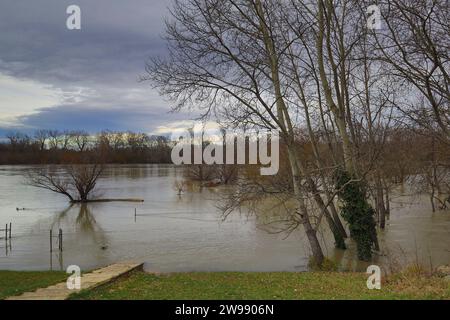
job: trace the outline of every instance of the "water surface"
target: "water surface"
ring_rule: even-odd
[[[292,234],[286,240],[283,234],[274,235],[260,229],[255,219],[236,213],[223,222],[216,206],[220,188],[204,189],[199,192],[187,192],[179,197],[174,189],[174,182],[182,176],[182,169],[167,165],[126,165],[108,167],[98,185],[101,195],[107,198],[143,198],[145,203],[103,203],[69,206],[65,197],[24,184],[24,173],[31,167],[19,166],[0,166],[0,230],[6,223],[13,222],[13,240],[7,245],[0,239],[0,269],[30,270],[64,269],[69,265],[79,265],[84,271],[124,260],[144,261],[146,270],[161,272],[209,271],[307,271],[308,247],[301,230]],[[416,259],[426,263],[437,265],[450,263],[450,215],[449,211],[432,214],[425,198],[395,198],[393,212],[386,230],[380,233],[380,241],[387,255],[374,260],[382,264],[406,263]],[[328,233],[321,236],[325,253],[339,261],[344,268],[361,269],[367,265],[355,261],[354,245],[345,252],[335,250]],[[53,229],[55,234],[60,227],[63,231],[63,252],[50,252],[49,230]],[[56,238],[52,246],[57,247]],[[18,212],[16,208],[26,208]],[[135,208],[138,214],[135,219]]]

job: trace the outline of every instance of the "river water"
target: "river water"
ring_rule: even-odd
[[[233,214],[223,222],[216,201],[220,188],[204,189],[179,196],[174,189],[174,182],[182,177],[182,169],[167,165],[125,165],[121,166],[108,166],[98,184],[99,194],[106,198],[143,198],[145,203],[103,203],[69,206],[65,197],[26,185],[24,175],[29,166],[0,166],[0,230],[7,223],[12,222],[12,238],[10,242],[0,239],[0,270],[63,270],[70,265],[78,265],[85,271],[120,261],[131,260],[144,261],[146,270],[159,272],[210,271],[306,271],[309,251],[302,230],[292,233],[288,238],[283,234],[270,234],[258,227],[256,219],[243,214]],[[393,200],[391,218],[385,231],[379,232],[384,255],[374,259],[388,269],[394,264],[407,264],[419,260],[422,264],[435,266],[450,263],[450,211],[444,211],[433,214],[425,197],[399,197]],[[355,260],[354,246],[350,243],[350,249],[344,252],[334,249],[329,235],[325,234],[321,238],[325,253],[330,257],[337,260],[344,269],[362,269],[367,266]],[[63,251],[50,253],[50,228],[56,235],[61,227],[63,231]],[[57,239],[53,238],[53,247],[57,249]],[[26,208],[19,211],[15,208]]]

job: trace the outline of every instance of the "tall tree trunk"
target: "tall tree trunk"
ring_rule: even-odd
[[[333,218],[336,223],[337,227],[344,238],[348,238],[348,236],[347,232],[344,227],[337,211],[336,208],[335,204],[332,202],[331,201],[329,207],[332,214]],[[327,195],[330,200],[331,198],[328,192],[327,191]]]
[[[294,192],[298,205],[300,217],[308,239],[311,249],[314,261],[314,264],[321,266],[324,260],[324,255],[321,247],[317,237],[316,230],[312,227],[307,208],[305,203],[300,174],[297,165],[295,156],[295,152],[292,152],[292,147],[288,147],[289,160],[291,164],[292,172],[293,176]]]
[[[265,48],[268,55],[268,60],[271,70],[271,78],[275,95],[278,121],[287,143],[290,165],[293,178],[294,189],[294,193],[298,203],[302,223],[305,229],[306,234],[310,244],[314,260],[317,265],[321,265],[324,261],[324,257],[322,249],[318,240],[316,232],[311,224],[307,208],[304,201],[304,192],[302,192],[302,185],[299,164],[299,160],[296,155],[295,146],[294,132],[285,101],[282,93],[279,72],[278,59],[274,43],[267,28],[267,23],[263,7],[260,0],[256,0],[255,3],[259,20],[259,25],[263,35],[264,39]]]
[[[376,197],[377,203],[377,207],[379,211],[379,225],[381,229],[385,229],[386,219],[386,210],[384,201],[384,197],[383,188],[380,175],[381,174],[377,173],[376,182],[376,191],[377,195]]]
[[[387,187],[385,187],[385,195],[386,211],[386,216],[387,220],[390,220],[390,203],[389,188]]]

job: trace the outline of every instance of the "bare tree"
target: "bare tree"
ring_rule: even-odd
[[[205,117],[215,111],[225,116],[238,125],[250,125],[278,129],[287,147],[288,155],[297,207],[293,216],[304,228],[316,263],[321,264],[324,257],[316,232],[311,223],[311,217],[305,202],[307,191],[302,180],[306,170],[305,165],[297,155],[294,126],[289,110],[289,106],[280,69],[280,63],[284,49],[279,40],[285,30],[281,25],[283,21],[284,4],[277,1],[231,1],[192,0],[188,1],[175,1],[173,12],[173,22],[167,24],[170,53],[168,59],[155,59],[148,67],[149,78],[162,93],[169,96],[176,102],[176,109],[193,104],[204,107]]]
[[[45,150],[47,139],[48,141],[49,135],[49,134],[48,130],[42,129],[41,130],[37,130],[34,135],[34,137],[38,144],[41,151]]]
[[[392,69],[392,73],[410,85],[417,93],[398,107],[406,118],[427,129],[431,132],[436,132],[438,138],[449,144],[450,130],[450,92],[449,87],[450,79],[449,75],[450,61],[450,43],[449,6],[447,1],[434,0],[430,1],[426,0],[413,1],[405,0],[395,0],[380,3],[381,12],[383,16],[383,22],[386,27],[382,32],[373,32],[373,39],[379,54],[379,59],[389,65]],[[420,104],[421,97],[425,99],[426,103]]]
[[[181,180],[176,180],[173,185],[174,190],[176,191],[178,196],[180,196],[186,191],[187,185],[187,181]]]
[[[303,1],[233,1],[192,0],[174,2],[173,19],[167,26],[170,54],[168,59],[155,59],[148,67],[149,77],[162,92],[176,101],[175,110],[187,106],[200,106],[205,116],[219,115],[235,126],[253,126],[279,129],[283,140],[293,183],[293,196],[298,203],[296,213],[289,216],[304,226],[313,252],[320,262],[322,256],[310,218],[311,214],[305,201],[311,198],[333,232],[337,246],[344,248],[346,234],[333,201],[337,193],[332,186],[332,176],[340,167],[348,173],[349,183],[354,181],[364,208],[352,212],[353,235],[370,236],[371,240],[358,243],[365,248],[360,256],[370,260],[372,243],[377,247],[377,238],[370,205],[362,185],[375,160],[376,148],[372,148],[372,153],[365,166],[360,166],[358,143],[366,143],[360,127],[370,125],[372,138],[383,132],[381,112],[385,115],[386,99],[369,91],[375,91],[372,78],[374,67],[369,64],[368,49],[363,43],[366,33],[365,14],[354,0],[341,1],[323,0],[315,2]],[[304,125],[313,154],[312,163],[299,147],[299,133]],[[318,144],[323,131],[334,161],[328,164]],[[384,134],[373,147],[382,145]],[[363,116],[364,123],[357,119],[357,115]],[[305,119],[302,123],[297,118]]]
[[[9,141],[10,144],[13,149],[19,150],[23,150],[28,146],[29,146],[31,142],[31,138],[26,134],[25,134],[18,132],[11,132],[6,135],[6,137]]]
[[[125,140],[126,133],[120,132],[114,132],[112,135],[111,140],[112,146],[116,151],[122,149],[120,148],[124,148],[126,144],[126,138]]]
[[[98,164],[91,165],[74,165],[58,168],[54,167],[36,171],[30,171],[27,178],[27,184],[36,187],[52,191],[64,195],[69,198],[71,203],[88,202],[92,193],[103,170],[103,166]]]
[[[62,150],[67,150],[70,148],[73,138],[73,137],[72,133],[68,130],[64,130],[60,135],[61,146]]]
[[[60,148],[61,140],[61,133],[57,130],[49,130],[48,132],[48,136],[50,149],[56,150]]]
[[[77,147],[79,152],[83,152],[87,148],[89,141],[89,135],[87,132],[83,131],[72,131],[71,133],[72,139]]]

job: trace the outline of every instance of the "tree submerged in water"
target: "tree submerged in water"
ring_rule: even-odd
[[[98,179],[103,171],[104,166],[99,164],[92,164],[90,165],[74,165],[57,168],[52,167],[36,171],[29,171],[27,179],[27,184],[36,187],[48,190],[64,195],[69,198],[71,203],[84,203],[92,201],[91,196],[96,187]]]
[[[339,191],[339,196],[343,204],[341,210],[342,217],[348,222],[351,236],[357,244],[358,259],[365,261],[369,261],[372,257],[372,247],[374,247],[377,251],[379,248],[376,231],[376,224],[374,218],[375,211],[368,202],[364,186],[362,182],[352,178],[348,172],[342,170],[338,172],[335,177],[336,183],[336,187]]]

